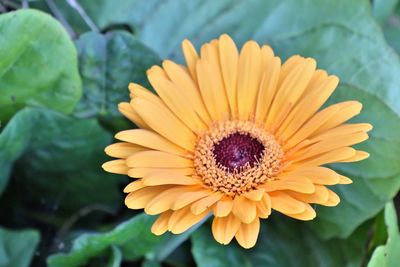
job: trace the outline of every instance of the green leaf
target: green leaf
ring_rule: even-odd
[[[16,114],[8,124],[0,135],[0,176],[1,190],[5,186],[9,178],[11,169],[15,166],[14,178],[10,189],[13,193],[8,194],[1,202],[7,203],[2,210],[12,212],[20,207],[22,214],[26,214],[22,205],[25,204],[29,206],[33,204],[40,205],[43,200],[47,206],[44,210],[39,208],[44,214],[37,219],[45,219],[50,207],[53,215],[67,216],[77,212],[86,206],[96,204],[97,206],[118,207],[122,204],[122,196],[119,185],[124,177],[107,174],[101,169],[101,165],[107,159],[103,151],[105,146],[111,142],[111,135],[101,128],[95,119],[80,120],[69,117],[51,110],[35,108],[25,108]],[[36,208],[31,208],[29,212],[35,212]]]
[[[0,267],[27,267],[29,266],[35,251],[40,238],[39,232],[35,230],[8,230],[0,227]]]
[[[122,250],[122,254],[130,259],[138,259],[154,249],[164,240],[169,236],[164,234],[162,237],[156,236],[150,232],[150,228],[155,218],[142,214],[141,214],[119,225],[109,232],[92,234],[84,234],[78,237],[73,243],[71,251],[67,254],[61,253],[50,256],[47,261],[49,267],[71,267],[84,265],[92,258],[100,255],[107,249],[113,246]],[[123,248],[128,245],[130,249]],[[131,252],[135,256],[130,255]]]
[[[399,253],[400,249],[400,236],[396,212],[393,202],[389,202],[391,203],[386,204],[384,212],[385,222],[387,229],[388,236],[387,243],[376,248],[373,253],[371,258],[367,266],[370,267],[396,267],[400,261],[400,257]]]
[[[400,60],[385,41],[383,35],[372,14],[369,0],[339,0],[335,1],[327,0],[316,1],[304,0],[271,1],[257,0],[249,1],[227,0],[185,1],[181,0],[142,2],[121,0],[98,7],[89,1],[82,1],[83,5],[101,28],[118,23],[130,24],[138,38],[164,58],[172,58],[182,61],[180,42],[185,38],[192,40],[198,48],[203,43],[224,33],[230,34],[240,46],[248,39],[254,39],[262,44],[269,43],[278,55],[285,59],[294,54],[299,54],[316,58],[319,67],[339,76],[341,80],[341,85],[333,97],[332,102],[355,99],[359,100],[365,105],[362,114],[355,121],[369,122],[376,126],[367,142],[359,147],[371,153],[371,158],[361,163],[335,165],[336,169],[350,176],[354,181],[353,185],[336,187],[342,200],[339,206],[334,208],[318,207],[318,218],[312,225],[319,235],[328,238],[336,236],[347,237],[361,224],[378,213],[400,188],[400,167],[397,163],[400,159],[400,90],[398,90],[400,82]]]
[[[83,80],[84,94],[74,113],[79,117],[83,117],[98,116],[107,123],[115,123],[116,118],[122,118],[118,108],[118,103],[129,101],[128,83],[134,82],[147,85],[146,70],[155,64],[159,63],[158,56],[152,51],[137,40],[134,36],[127,32],[119,31],[113,31],[104,35],[92,32],[87,33],[81,36],[77,43],[79,55],[80,71]]]
[[[212,236],[209,226],[204,226],[192,235],[192,252],[198,267],[240,267],[238,266],[251,267],[265,266],[272,267],[292,266],[301,267],[335,267],[339,266],[348,267],[356,267],[360,266],[363,259],[364,247],[367,237],[368,225],[363,226],[347,239],[334,239],[327,241],[318,238],[302,223],[291,219],[280,217],[281,218],[270,219],[262,226],[258,241],[255,247],[249,250],[245,250],[234,243],[227,246],[223,246],[216,242]]]
[[[7,121],[17,111],[25,106],[38,106],[51,108],[66,113],[71,112],[81,96],[81,83],[77,66],[77,55],[74,45],[61,25],[49,15],[38,11],[27,9],[0,15],[0,31],[1,39],[0,52],[1,56],[0,67],[0,87],[2,92],[0,96],[0,121]]]
[[[372,8],[373,14],[378,22],[381,24],[384,24],[392,13],[398,3],[398,0],[373,0]]]

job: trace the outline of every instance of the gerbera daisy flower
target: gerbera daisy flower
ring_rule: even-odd
[[[104,163],[103,168],[109,172],[128,175],[135,179],[123,190],[128,194],[124,202],[130,209],[143,209],[149,215],[160,215],[152,227],[152,232],[158,236],[167,231],[177,234],[182,233],[209,215],[213,215],[212,232],[217,242],[227,245],[234,237],[243,248],[251,248],[256,244],[260,226],[260,219],[268,218],[273,210],[299,220],[311,220],[317,215],[311,204],[334,206],[340,202],[338,195],[325,186],[351,183],[350,179],[322,165],[337,162],[353,162],[368,158],[368,153],[350,147],[367,139],[372,126],[366,123],[344,123],[360,112],[362,105],[356,101],[346,101],[320,109],[338,85],[339,79],[316,67],[316,60],[295,55],[282,63],[267,44],[261,47],[254,41],[247,41],[239,52],[231,37],[224,34],[219,38],[203,45],[199,54],[187,39],[182,44],[186,67],[165,59],[161,66],[154,66],[148,70],[147,76],[157,95],[135,83],[129,85],[131,101],[119,104],[119,111],[140,128],[118,132],[115,137],[122,142],[110,145],[105,150],[107,154],[118,159]]]

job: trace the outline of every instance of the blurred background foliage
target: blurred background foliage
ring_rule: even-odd
[[[270,1],[260,0],[96,0],[0,0],[0,209],[0,266],[20,267],[29,266],[69,267],[78,266],[177,266],[224,267],[259,266],[396,267],[400,261],[400,239],[396,211],[399,207],[400,169],[400,5],[398,0],[274,0]],[[369,140],[359,147],[371,153],[370,159],[360,163],[333,165],[335,169],[351,177],[355,182],[351,185],[333,187],[343,200],[337,208],[316,207],[318,218],[311,222],[299,222],[275,214],[262,223],[262,230],[256,247],[247,251],[234,244],[222,247],[212,239],[209,222],[181,235],[153,236],[148,229],[155,218],[124,208],[122,189],[129,178],[102,172],[100,165],[107,160],[103,150],[118,130],[135,127],[118,113],[117,104],[128,99],[127,84],[132,81],[149,86],[144,71],[167,57],[182,63],[179,43],[186,37],[197,46],[223,33],[229,33],[239,45],[249,39],[270,44],[278,55],[285,59],[294,53],[316,58],[320,67],[341,78],[340,87],[330,101],[357,99],[364,104],[363,112],[355,121],[371,122],[375,127]]]

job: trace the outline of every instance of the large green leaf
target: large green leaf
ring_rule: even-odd
[[[4,210],[15,213],[21,205],[41,205],[46,207],[40,209],[44,216],[51,210],[51,218],[55,215],[66,215],[71,214],[88,205],[105,205],[118,208],[122,203],[122,195],[119,185],[124,177],[107,174],[101,169],[101,165],[106,159],[103,150],[105,146],[111,142],[111,135],[101,128],[95,119],[78,120],[48,109],[26,108],[19,112],[12,118],[0,135],[0,176],[1,190],[5,186],[9,178],[11,169],[15,166],[9,195],[1,200],[6,203],[2,208],[2,216],[4,216]],[[20,212],[26,213],[21,206]],[[12,205],[10,201],[16,202]],[[31,208],[30,212],[36,210]]]
[[[0,15],[0,53],[1,57],[0,64],[0,120],[6,121],[18,110],[26,106],[37,106],[48,107],[66,113],[71,112],[81,96],[81,83],[77,66],[77,55],[74,45],[61,25],[50,16],[36,10],[22,10],[14,12]]]
[[[119,31],[114,31],[103,35],[98,33],[90,32],[81,36],[77,43],[80,62],[80,71],[83,81],[84,94],[82,99],[77,106],[75,113],[78,117],[98,116],[110,123],[116,124],[115,119],[121,117],[117,107],[118,103],[129,101],[128,83],[134,82],[146,85],[147,81],[145,74],[146,70],[155,64],[159,64],[159,60],[155,53],[138,41],[134,36],[127,32]]]
[[[272,219],[263,225],[256,246],[250,250],[246,250],[235,244],[231,244],[227,246],[220,245],[214,240],[208,226],[200,228],[192,237],[192,251],[198,267],[256,267],[260,266],[277,267],[335,267],[339,266],[344,267],[360,267],[364,256],[364,249],[367,238],[368,225],[364,225],[351,236],[347,239],[333,239],[329,241],[322,240],[317,237],[305,227],[305,223],[300,223],[291,219],[283,218]]]
[[[384,213],[385,222],[387,229],[387,237],[388,235],[387,243],[376,248],[368,264],[368,267],[397,267],[400,261],[400,236],[398,223],[395,209],[394,204],[391,202],[386,205]]]
[[[30,263],[35,251],[40,238],[39,233],[35,230],[8,230],[0,227],[0,267],[26,267],[30,266]]]
[[[100,255],[112,247],[121,248],[125,258],[132,259],[137,259],[153,251],[165,240],[170,236],[166,235],[159,237],[154,235],[150,232],[150,228],[155,218],[144,214],[135,216],[135,217],[119,225],[111,231],[103,233],[88,234],[84,234],[78,237],[73,243],[71,251],[65,254],[61,253],[53,255],[48,258],[48,263],[49,267],[68,267],[81,266],[87,263],[90,259]]]
[[[320,67],[341,78],[341,85],[333,97],[332,102],[353,99],[359,99],[364,105],[363,113],[356,121],[371,122],[375,127],[369,141],[360,147],[372,153],[370,159],[358,164],[344,164],[336,166],[337,170],[349,175],[355,181],[353,185],[336,187],[342,198],[341,204],[335,208],[318,207],[318,218],[312,226],[320,235],[327,238],[335,236],[347,237],[359,225],[379,212],[387,201],[395,195],[400,186],[400,165],[398,164],[400,152],[400,89],[400,65],[399,58],[386,43],[379,27],[374,19],[369,1],[365,0],[340,0],[336,1],[324,0],[306,0],[266,1],[262,0],[240,1],[236,0],[174,1],[127,1],[121,0],[111,3],[106,1],[101,5],[96,5],[88,0],[81,3],[101,28],[116,24],[124,23],[131,26],[139,39],[162,56],[183,60],[180,51],[180,42],[185,38],[192,40],[198,47],[204,42],[216,37],[223,33],[229,33],[240,46],[248,39],[254,39],[260,43],[269,43],[275,50],[276,54],[285,59],[291,55],[298,54],[315,57]]]

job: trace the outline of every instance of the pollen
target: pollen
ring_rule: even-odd
[[[215,123],[208,131],[199,136],[194,155],[195,176],[202,181],[204,186],[210,188],[215,191],[219,191],[229,196],[234,197],[250,191],[269,180],[274,180],[281,171],[283,164],[284,154],[282,148],[272,134],[261,128],[251,121],[225,121],[223,122]]]

